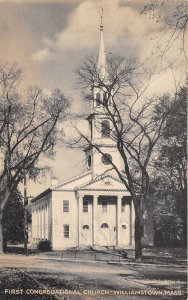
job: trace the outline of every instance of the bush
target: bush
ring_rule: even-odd
[[[51,242],[48,240],[42,241],[44,240],[40,241],[39,242],[37,246],[37,249],[41,251],[51,251]]]

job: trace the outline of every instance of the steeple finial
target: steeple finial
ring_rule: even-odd
[[[100,11],[101,17],[100,15],[101,20],[100,31],[103,31],[103,16],[104,12],[102,2],[102,0],[101,1]]]
[[[106,57],[104,45],[103,30],[103,18],[104,12],[102,4],[102,0],[101,1],[101,8],[100,6],[101,11],[101,15],[100,19],[101,17],[100,32],[100,43],[98,59],[98,63],[97,65],[100,72],[101,78],[104,79],[106,74]]]

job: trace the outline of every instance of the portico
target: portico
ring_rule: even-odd
[[[120,191],[102,191],[77,191],[78,215],[78,225],[79,229],[78,240],[78,245],[81,246],[117,246],[133,246],[133,239],[132,239],[134,232],[133,219],[134,221],[134,211],[132,207],[131,197],[124,192]]]

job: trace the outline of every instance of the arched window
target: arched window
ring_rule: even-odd
[[[126,229],[126,225],[122,225],[122,229]]]
[[[108,224],[107,223],[103,223],[101,226],[101,228],[109,228]]]
[[[108,120],[103,120],[101,126],[102,124],[102,138],[109,138],[110,136],[110,124]]]
[[[101,102],[101,100],[100,93],[97,93],[96,96],[96,106],[100,106]]]
[[[83,228],[85,230],[89,229],[89,226],[88,225],[84,225]]]

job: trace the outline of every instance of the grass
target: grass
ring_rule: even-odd
[[[19,269],[9,268],[3,268],[2,270],[1,268],[0,279],[0,299],[3,300],[38,300],[39,296],[35,294],[33,295],[26,294],[26,290],[29,289],[44,289],[44,288],[40,283],[35,280],[29,275],[25,273]],[[56,298],[52,295],[40,295],[40,300],[55,300]],[[12,294],[14,289],[21,290],[23,289],[23,294],[16,295]],[[7,290],[11,291],[7,294],[5,294],[5,289],[9,289]]]

